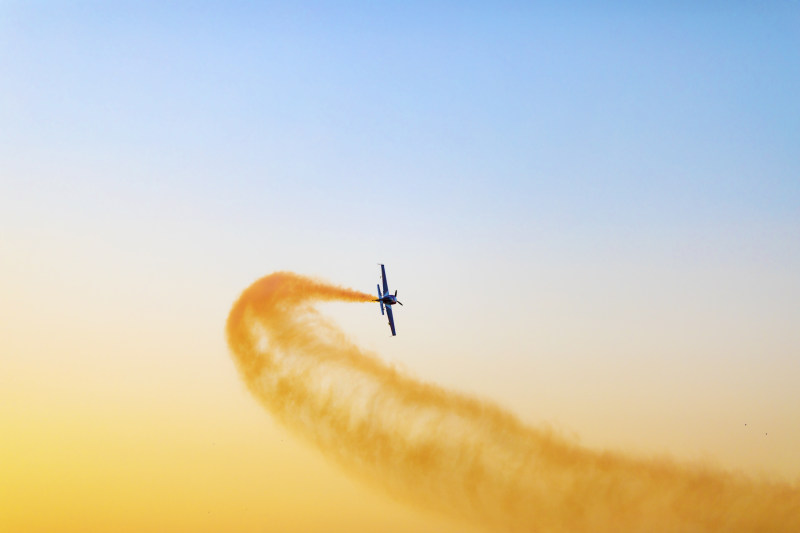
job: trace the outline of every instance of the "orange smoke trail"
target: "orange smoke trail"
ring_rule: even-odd
[[[371,295],[330,285],[288,272],[278,272],[260,279],[244,291],[231,310],[226,327],[227,339],[239,370],[251,392],[282,423],[311,442],[353,474],[383,487],[396,496],[486,525],[495,530],[550,532],[737,532],[800,532],[800,486],[757,481],[735,474],[663,460],[643,460],[618,453],[590,451],[544,430],[530,427],[496,405],[411,379],[355,345],[334,325],[319,315],[312,305],[319,301],[371,301]]]

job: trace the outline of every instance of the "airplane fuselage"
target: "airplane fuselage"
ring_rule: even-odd
[[[385,305],[393,305],[397,303],[397,300],[395,296],[390,294],[390,295],[383,296],[383,297],[376,301],[380,301]]]

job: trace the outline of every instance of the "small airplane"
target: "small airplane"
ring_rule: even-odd
[[[387,281],[384,264],[380,264],[381,268],[382,286],[382,290],[380,285],[377,286],[378,298],[372,301],[379,302],[382,315],[387,314],[388,316],[388,322],[393,336],[396,336],[395,326],[391,306],[395,304],[399,304],[402,306],[403,304],[397,300],[397,290],[395,290],[394,295],[390,294]]]

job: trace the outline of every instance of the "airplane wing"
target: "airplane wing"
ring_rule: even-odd
[[[384,264],[381,264],[382,283],[383,289],[383,295],[387,294],[389,290],[386,276]]]
[[[387,305],[385,307],[387,315],[388,315],[388,320],[392,333],[393,336],[396,336],[395,326],[393,318],[393,314],[391,306]]]

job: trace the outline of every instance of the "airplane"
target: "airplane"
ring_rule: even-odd
[[[387,281],[384,264],[380,264],[381,268],[382,286],[382,290],[380,285],[377,286],[378,298],[372,301],[379,302],[382,315],[387,314],[388,316],[388,322],[393,336],[396,336],[395,326],[391,306],[395,304],[399,304],[402,306],[403,304],[397,300],[397,290],[395,290],[394,295],[390,294]]]

